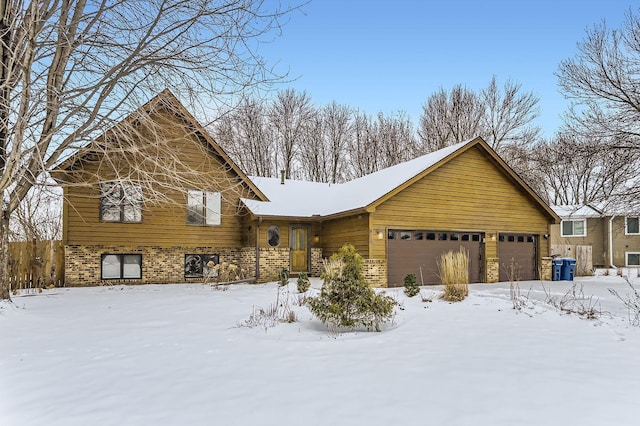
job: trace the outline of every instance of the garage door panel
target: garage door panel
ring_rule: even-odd
[[[404,278],[407,274],[415,274],[418,282],[426,284],[440,284],[438,265],[441,255],[449,250],[457,251],[463,246],[469,253],[469,274],[470,282],[482,282],[482,235],[478,233],[453,232],[407,231],[397,231],[391,230],[387,241],[389,286],[402,286]]]
[[[533,280],[537,279],[537,236],[522,234],[500,234],[498,245],[499,267],[499,279],[501,282],[510,281],[518,281]]]

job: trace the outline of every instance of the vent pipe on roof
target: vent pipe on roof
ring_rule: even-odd
[[[281,180],[281,185],[284,185],[285,183],[285,170],[280,170]]]

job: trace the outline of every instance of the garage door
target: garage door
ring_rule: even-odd
[[[440,255],[450,250],[458,251],[462,245],[469,253],[469,274],[470,282],[482,282],[482,245],[483,235],[479,233],[465,232],[443,232],[412,230],[389,230],[387,245],[388,273],[388,286],[393,287],[403,286],[404,277],[408,274],[415,274],[419,284],[440,284],[438,269],[438,263]]]
[[[511,234],[501,233],[499,236],[498,246],[499,268],[499,278],[500,282],[515,281],[533,280],[537,279],[537,236],[524,234]]]

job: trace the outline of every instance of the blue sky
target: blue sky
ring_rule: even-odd
[[[489,0],[480,1],[356,0],[314,0],[300,13],[295,13],[284,27],[282,36],[261,47],[261,54],[272,63],[278,61],[277,70],[288,71],[292,81],[284,83],[278,88],[292,87],[300,91],[306,90],[316,105],[324,105],[334,100],[369,113],[406,111],[416,126],[424,103],[429,95],[442,88],[449,89],[459,82],[474,90],[484,88],[495,74],[500,85],[509,78],[521,83],[523,91],[533,91],[540,99],[540,117],[536,120],[548,138],[561,126],[561,115],[569,104],[559,92],[555,75],[559,62],[576,54],[576,43],[584,39],[586,28],[605,19],[609,27],[618,28],[623,22],[625,12],[632,8],[637,12],[640,3],[627,0],[565,0],[511,1]]]

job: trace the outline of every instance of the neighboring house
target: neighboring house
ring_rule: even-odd
[[[168,194],[166,202],[144,204],[145,194],[137,191],[134,182],[124,187],[111,176],[99,176],[91,159],[96,159],[90,151],[81,152],[64,162],[55,174],[65,191],[63,220],[67,285],[94,285],[104,283],[152,283],[201,281],[208,261],[239,264],[249,280],[264,281],[275,279],[282,268],[318,276],[322,271],[322,259],[338,251],[343,244],[352,243],[365,259],[365,274],[372,284],[379,286],[401,286],[405,275],[413,272],[421,284],[438,284],[437,261],[443,252],[464,247],[470,254],[470,282],[493,282],[511,279],[550,279],[549,235],[552,224],[559,222],[559,217],[504,162],[481,138],[476,138],[342,184],[326,184],[246,176],[170,93],[165,91],[143,107],[170,129],[183,162],[212,177],[210,186]]]
[[[571,205],[567,206],[553,206],[554,210],[562,219],[560,224],[552,226],[552,254],[574,257],[578,258],[578,262],[584,265],[577,265],[578,271],[586,274],[595,268],[640,267],[640,218],[635,214],[607,211],[611,208],[604,208],[591,205]],[[587,247],[591,253],[591,258],[580,262],[580,250]],[[589,265],[589,259],[591,263],[591,269]]]

